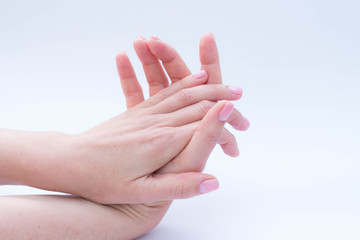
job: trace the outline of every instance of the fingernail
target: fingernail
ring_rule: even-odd
[[[206,180],[200,183],[199,189],[200,193],[204,194],[215,190],[219,188],[219,184],[217,180],[218,179],[212,179],[210,180]]]
[[[234,94],[239,95],[241,95],[243,92],[242,88],[233,86],[228,86],[228,90]]]
[[[138,38],[146,41],[146,38],[142,36],[139,36]]]
[[[193,78],[197,79],[201,79],[205,77],[206,75],[206,71],[205,70],[201,70],[201,71],[195,74],[193,74]]]
[[[249,120],[247,118],[243,117],[243,123],[246,129],[249,128],[250,124]]]
[[[221,121],[226,121],[232,112],[234,107],[230,102],[227,102],[224,106],[222,110],[220,112],[218,118]]]
[[[158,37],[153,35],[151,37],[156,40],[162,40]]]

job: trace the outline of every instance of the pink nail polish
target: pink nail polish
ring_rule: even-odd
[[[137,37],[142,40],[146,41],[146,38],[142,36]]]
[[[212,179],[210,180],[206,180],[200,183],[199,190],[200,193],[204,194],[215,190],[219,188],[219,184],[217,180],[218,179]]]
[[[221,121],[226,121],[232,112],[234,107],[230,102],[227,102],[224,106],[220,112],[218,116],[218,120]]]
[[[234,94],[239,95],[241,95],[243,92],[242,88],[232,86],[228,86],[228,90]]]
[[[201,79],[205,77],[206,75],[206,71],[205,70],[201,70],[200,72],[193,74],[193,78],[196,79]]]

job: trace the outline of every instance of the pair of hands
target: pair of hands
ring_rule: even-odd
[[[226,153],[232,156],[238,155],[238,150],[235,138],[231,133],[224,129],[224,125],[227,121],[238,130],[247,130],[248,123],[237,110],[233,111],[233,106],[230,102],[221,100],[238,100],[241,96],[242,92],[240,88],[222,85],[218,54],[214,38],[210,33],[201,38],[200,51],[200,57],[203,71],[192,75],[181,58],[174,49],[157,38],[151,37],[148,41],[139,37],[134,43],[134,47],[143,66],[149,84],[150,98],[144,101],[142,90],[137,80],[131,64],[126,54],[122,51],[117,57],[117,66],[128,107],[128,111],[95,127],[73,139],[76,150],[76,157],[71,159],[83,159],[82,172],[78,171],[79,167],[69,164],[69,171],[76,170],[73,175],[77,177],[76,181],[84,189],[79,192],[75,189],[71,191],[79,195],[100,203],[145,203],[182,198],[187,198],[216,189],[218,185],[217,180],[211,175],[201,173],[214,146],[219,142]],[[171,87],[159,61],[160,59],[173,83]],[[79,165],[79,160],[74,163]]]
[[[5,182],[19,183],[45,189],[71,193],[93,201],[88,201],[74,196],[61,198],[45,197],[35,197],[29,202],[24,199],[13,199],[23,202],[25,211],[30,203],[40,209],[46,206],[50,207],[47,211],[59,217],[61,221],[54,219],[51,223],[58,225],[69,216],[73,216],[74,224],[85,215],[89,216],[80,225],[85,229],[94,229],[101,236],[104,232],[115,234],[120,228],[124,239],[134,238],[148,231],[157,225],[166,212],[173,199],[186,198],[214,190],[219,186],[214,176],[201,173],[214,146],[219,143],[227,155],[236,156],[238,152],[235,138],[223,127],[227,121],[237,130],[246,130],[250,125],[228,100],[238,100],[242,93],[241,89],[222,85],[218,53],[212,34],[205,34],[200,41],[200,58],[202,65],[202,71],[192,75],[181,58],[173,48],[153,36],[147,41],[142,38],[137,39],[133,45],[143,65],[149,85],[151,97],[145,101],[140,87],[128,57],[122,52],[117,57],[117,66],[129,110],[81,134],[73,135],[54,133],[43,134],[3,132],[10,145],[4,144],[5,154],[5,166],[14,171],[5,172],[4,177]],[[93,228],[96,221],[107,222],[101,227]],[[19,145],[18,150],[14,155],[11,144]],[[73,224],[69,218],[67,226],[80,230]],[[172,82],[170,87],[163,66]],[[56,206],[62,206],[60,212]],[[17,144],[16,138],[22,141]]]

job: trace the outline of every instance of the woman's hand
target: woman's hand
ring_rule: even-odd
[[[189,77],[165,90],[161,90],[159,94],[129,111],[82,134],[73,136],[53,132],[45,133],[33,133],[2,130],[0,136],[2,158],[0,162],[1,169],[12,169],[0,176],[4,183],[21,183],[50,190],[69,192],[84,196],[95,201],[106,202],[121,200],[138,202],[137,197],[147,200],[185,198],[215,190],[218,186],[218,182],[213,176],[199,173],[203,168],[208,156],[220,138],[226,119],[239,119],[239,116],[233,116],[231,103],[224,101],[215,103],[222,98],[231,100],[238,99],[241,94],[232,93],[226,86],[205,87],[200,85],[206,82],[206,72],[201,72],[196,79]],[[171,201],[136,204],[100,205],[77,197],[33,196],[29,197],[12,197],[1,199],[3,216],[0,220],[0,226],[5,227],[5,231],[0,230],[0,236],[20,237],[24,234],[38,238],[50,238],[54,236],[61,238],[84,238],[100,236],[121,239],[131,239],[141,235],[155,227],[160,221],[170,205]],[[168,148],[182,149],[175,143],[155,144],[153,150],[151,139],[158,143],[162,140],[153,136],[171,138],[180,137],[180,146],[187,142],[180,153],[170,161],[163,159],[165,155],[175,154]],[[135,152],[137,159],[128,156],[119,143],[128,144],[129,137],[145,148],[128,149]],[[149,158],[144,149],[156,153],[155,158]],[[32,214],[46,207],[46,214]],[[161,166],[161,162],[168,162],[156,170],[155,165]],[[7,226],[17,231],[7,231]],[[145,133],[147,128],[153,135]],[[128,163],[129,167],[121,168]],[[41,225],[43,229],[36,229]],[[127,100],[131,100],[128,95]],[[180,174],[172,173],[184,172]]]
[[[32,141],[24,149],[20,148],[19,162],[30,165],[19,169],[31,170],[30,174],[24,174],[20,171],[13,182],[28,185],[39,188],[74,194],[87,198],[93,201],[106,204],[115,203],[142,203],[191,197],[201,193],[199,189],[200,184],[215,177],[186,169],[166,174],[157,174],[164,166],[171,162],[177,163],[183,156],[181,152],[194,148],[195,144],[191,144],[192,136],[198,134],[202,122],[215,118],[222,126],[231,113],[233,105],[229,102],[214,103],[219,100],[238,100],[242,94],[237,94],[224,85],[203,85],[207,80],[207,73],[203,71],[198,74],[191,75],[161,91],[152,97],[116,117],[105,122],[81,134],[68,136],[62,135],[48,139],[43,135],[30,137],[22,136],[23,141]],[[196,146],[194,150],[203,155],[201,146]],[[213,109],[208,118],[204,117],[209,108]],[[16,160],[7,160],[12,164],[16,164]]]
[[[169,81],[166,75],[168,75],[172,84],[186,76],[191,75],[190,71],[181,57],[173,47],[156,37],[152,36],[147,42],[145,38],[140,37],[134,41],[134,48],[143,66],[144,71],[149,87],[150,96],[169,86]],[[130,108],[142,102],[144,98],[141,87],[137,80],[133,70],[129,71],[132,66],[126,54],[122,52],[116,57],[117,66],[124,94],[126,97],[127,107]],[[207,84],[222,84],[219,56],[214,36],[210,33],[201,36],[199,52],[200,54],[201,69],[206,70],[209,76]],[[229,131],[225,129],[218,141],[218,143],[226,154],[233,157],[238,156],[239,152],[235,137]],[[236,129],[242,131],[247,130],[250,124],[248,120],[239,113],[235,108],[234,112],[227,121],[231,125]],[[165,74],[163,69],[167,70]]]
[[[74,147],[70,154],[67,172],[73,172],[71,181],[77,183],[74,189],[65,189],[71,184],[63,184],[67,187],[61,191],[76,194],[101,203],[140,203],[191,197],[200,194],[199,187],[201,183],[214,177],[196,172],[189,172],[188,169],[183,169],[166,174],[156,174],[166,165],[171,162],[177,163],[179,158],[182,158],[181,152],[192,146],[189,142],[200,125],[201,121],[210,108],[216,106],[213,110],[220,122],[224,122],[231,114],[233,105],[226,101],[214,103],[219,100],[238,100],[242,95],[233,92],[223,85],[203,85],[207,79],[207,72],[203,71],[198,74],[189,76],[158,93],[144,102],[80,135],[74,136],[72,140]],[[197,151],[201,151],[201,147],[197,145]],[[182,172],[175,175],[174,172]]]

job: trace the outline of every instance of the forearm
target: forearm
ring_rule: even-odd
[[[66,135],[58,132],[31,132],[11,130],[0,129],[0,184],[22,184],[51,190],[51,185],[50,180],[60,176],[58,165],[61,157],[65,158],[66,146]]]
[[[113,206],[108,206],[94,203],[75,196],[39,196],[22,196],[0,197],[0,239],[132,239],[145,233],[156,226],[157,222],[152,223],[151,221],[156,221],[156,215],[152,220],[148,218],[144,221],[125,206],[118,205],[119,209]]]

